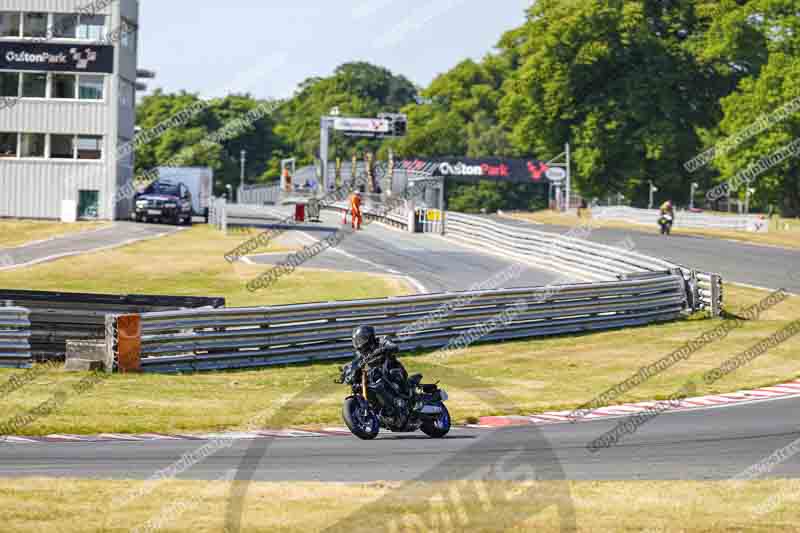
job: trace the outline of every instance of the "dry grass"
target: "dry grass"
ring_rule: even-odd
[[[796,531],[800,513],[800,480],[773,480],[742,483],[678,481],[584,482],[540,482],[536,485],[505,482],[394,483],[348,484],[298,482],[294,483],[251,483],[243,507],[242,532],[277,532],[409,530],[490,532],[499,531],[561,532],[561,523],[554,505],[538,511],[536,507],[543,495],[564,494],[572,503],[579,532],[719,532],[723,531],[780,532]],[[129,531],[158,524],[162,532],[216,533],[224,529],[230,482],[168,481],[158,484],[154,491],[119,508],[112,508],[110,502],[143,484],[137,481],[88,481],[40,479],[0,480],[0,520],[5,531],[78,533]],[[774,495],[776,504],[768,513],[760,514],[761,507]],[[370,505],[379,500],[379,513]]]
[[[162,294],[180,296],[226,296],[228,306],[253,306],[386,296],[409,293],[408,287],[397,279],[359,274],[332,273],[300,269],[291,275],[283,278],[269,289],[253,293],[246,290],[246,283],[268,268],[239,263],[229,264],[222,256],[249,238],[246,234],[223,235],[207,226],[196,226],[189,230],[155,240],[147,241],[116,249],[73,257],[21,270],[0,272],[0,286],[4,288],[77,292],[105,293]],[[286,252],[287,248],[271,245],[261,250],[268,252]]]
[[[38,435],[55,433],[150,432],[195,432],[242,428],[254,421],[257,428],[341,425],[340,410],[346,387],[334,383],[340,362],[239,372],[177,376],[155,375],[116,375],[82,396],[72,396],[62,409],[19,430],[18,434]],[[681,347],[685,342],[718,325],[721,321],[695,319],[662,325],[586,335],[479,345],[444,359],[436,353],[407,355],[402,358],[410,373],[422,372],[429,381],[441,380],[451,398],[448,404],[456,422],[467,422],[484,415],[523,414],[578,407],[645,366]],[[774,384],[800,377],[800,337],[793,338],[709,387],[702,382],[702,374],[800,317],[800,298],[793,298],[778,305],[759,320],[746,325],[615,400],[619,402],[667,398],[692,378],[698,385],[698,395],[725,392]],[[55,372],[43,374],[31,385],[0,400],[0,409],[7,414],[25,412],[47,400],[55,390],[68,390],[81,376]],[[734,311],[765,296],[758,290],[728,288],[729,310]],[[0,381],[21,371],[0,370]]]
[[[69,224],[51,221],[44,221],[5,219],[0,221],[0,249],[4,247],[15,247],[28,243],[86,231],[94,230],[111,225],[111,222],[78,222]]]
[[[800,249],[800,221],[793,219],[779,219],[770,226],[770,234],[760,234],[745,232],[683,228],[676,226],[673,230],[673,234],[710,237],[742,241],[752,244],[768,245]],[[574,215],[564,214],[549,210],[530,213],[515,212],[505,214],[512,218],[552,225],[574,227],[585,223],[585,219],[581,219]],[[660,231],[656,224],[649,226],[608,219],[592,220],[593,227],[619,229],[656,234]]]

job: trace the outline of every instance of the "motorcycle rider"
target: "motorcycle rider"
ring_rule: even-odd
[[[660,206],[660,213],[659,224],[662,228],[662,234],[670,234],[675,218],[675,214],[673,205],[670,199]]]
[[[367,375],[370,385],[381,397],[382,403],[389,413],[393,412],[402,396],[408,396],[408,374],[396,356],[400,349],[397,345],[386,338],[381,342],[376,336],[375,329],[371,326],[367,325],[358,327],[353,331],[352,338],[355,356],[351,364],[355,372],[362,370],[364,365],[369,365],[368,375]]]

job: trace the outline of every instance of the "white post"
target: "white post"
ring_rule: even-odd
[[[320,152],[321,170],[321,176],[320,176],[323,189],[322,195],[327,194],[328,188],[328,154],[329,146],[330,124],[330,119],[327,117],[322,117],[321,122]]]
[[[245,185],[245,173],[246,159],[247,151],[243,149],[240,153],[240,190],[243,190]],[[243,203],[240,200],[239,203]]]
[[[569,143],[566,143],[566,163],[567,167],[566,188],[566,208],[567,212],[570,208],[571,194],[571,148]]]

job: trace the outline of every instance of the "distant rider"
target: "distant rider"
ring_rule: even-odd
[[[662,235],[667,235],[671,234],[673,223],[674,225],[675,217],[674,210],[672,202],[668,200],[668,201],[661,205],[660,212],[659,224],[661,227],[661,231]]]

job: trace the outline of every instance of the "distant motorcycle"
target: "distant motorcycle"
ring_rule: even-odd
[[[412,432],[420,430],[431,438],[442,438],[449,432],[451,425],[450,415],[444,403],[449,396],[435,384],[421,384],[422,375],[418,374],[409,377],[403,390],[395,391],[393,405],[383,405],[385,395],[377,393],[376,387],[386,387],[387,376],[383,376],[380,368],[370,366],[368,362],[362,362],[359,369],[350,363],[341,368],[341,375],[337,383],[351,385],[352,395],[346,398],[343,405],[343,418],[350,431],[357,437],[363,440],[373,440],[378,434],[381,427],[394,432]]]
[[[673,222],[673,217],[671,214],[667,213],[661,216],[659,220],[659,224],[661,228],[661,235],[670,235],[672,230]]]

